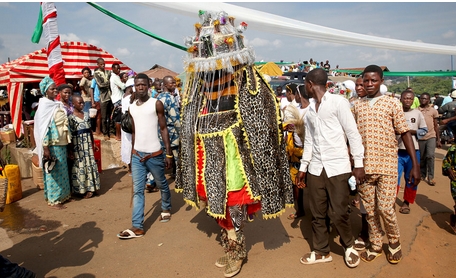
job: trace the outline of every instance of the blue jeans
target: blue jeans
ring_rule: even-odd
[[[83,111],[88,113],[90,108],[92,107],[92,105],[91,101],[88,101],[84,102],[84,104]]]
[[[152,173],[155,181],[161,193],[162,206],[161,207],[163,211],[171,209],[171,196],[168,183],[165,174],[165,157],[164,152],[160,155],[150,158],[144,162],[140,162],[141,156],[142,158],[150,154],[148,153],[136,151],[140,156],[133,154],[131,161],[131,166],[133,182],[133,201],[132,222],[132,226],[135,228],[143,229],[144,217],[145,196],[144,195],[146,179],[148,172]]]
[[[402,175],[404,172],[405,183],[408,187],[409,186],[408,181],[410,177],[411,171],[413,167],[412,161],[406,150],[398,150],[398,185],[400,185]],[[420,162],[420,154],[419,150],[416,150],[416,153],[417,161]]]

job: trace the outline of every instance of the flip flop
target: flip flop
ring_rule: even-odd
[[[50,173],[54,168],[57,160],[56,157],[50,157],[52,158],[48,161],[48,165],[47,169]]]
[[[137,234],[130,229],[127,229],[116,235],[121,239],[125,239],[138,238],[144,236],[144,234]]]
[[[363,240],[355,239],[354,245],[353,246],[355,250],[359,251],[363,251],[365,248],[365,242]]]
[[[382,255],[382,250],[378,251],[367,249],[365,252],[361,253],[360,258],[365,262],[371,262],[375,260],[378,257]],[[361,255],[366,254],[366,258],[365,258]],[[374,257],[371,259],[368,258],[372,256]]]
[[[405,206],[406,207],[401,207],[399,210],[400,213],[405,214],[409,214],[410,212],[410,208]]]
[[[168,222],[169,222],[171,218],[171,214],[168,212],[162,212],[159,218],[159,221],[163,223]]]
[[[326,256],[322,256],[321,254],[321,258],[317,258],[316,256],[316,252],[314,251],[311,252],[306,254],[302,257],[300,258],[300,262],[303,264],[307,264],[307,265],[320,263],[331,262],[332,260],[332,256],[330,255]]]
[[[388,262],[392,264],[396,264],[400,262],[402,258],[402,252],[400,258],[396,260],[394,259],[394,255],[400,251],[401,251],[401,245],[397,245],[399,246],[393,249],[392,247],[388,245],[388,249],[390,253],[387,257]]]
[[[352,247],[346,248],[345,253],[344,260],[347,266],[351,268],[354,268],[358,266],[360,262],[360,260],[358,252]],[[352,254],[356,256],[357,258],[355,262],[352,262],[352,259],[353,260],[351,256]]]

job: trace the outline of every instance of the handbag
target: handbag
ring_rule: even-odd
[[[132,121],[131,116],[129,112],[129,110],[127,110],[123,115],[122,113],[121,120],[121,128],[124,132],[132,134]]]

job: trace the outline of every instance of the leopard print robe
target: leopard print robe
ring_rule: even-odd
[[[253,66],[245,66],[237,71],[235,78],[239,89],[235,97],[236,104],[233,110],[205,114],[201,113],[204,103],[204,96],[201,83],[196,77],[187,84],[182,104],[181,117],[180,151],[176,179],[176,192],[183,192],[184,199],[188,204],[199,208],[199,200],[196,188],[199,173],[206,189],[207,201],[207,213],[216,218],[226,219],[227,180],[226,142],[235,143],[240,164],[237,170],[244,180],[249,194],[255,201],[260,201],[263,218],[272,218],[283,212],[286,206],[293,206],[292,185],[285,147],[282,125],[277,101],[272,91],[260,74]],[[199,170],[197,166],[197,139],[200,140],[204,157],[203,169]]]

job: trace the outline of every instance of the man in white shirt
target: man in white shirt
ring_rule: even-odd
[[[115,108],[116,104],[120,104],[121,100],[123,96],[125,87],[126,87],[125,83],[122,82],[119,76],[120,70],[120,65],[117,63],[113,63],[112,68],[112,73],[110,79],[110,86],[112,94],[111,95],[111,100]]]
[[[112,73],[110,79],[110,86],[112,94],[111,95],[111,99],[113,106],[113,114],[112,112],[113,118],[110,120],[115,124],[116,136],[117,141],[120,141],[121,131],[120,119],[121,111],[121,101],[123,97],[126,86],[119,76],[120,72],[120,65],[117,63],[113,63],[112,68]]]
[[[305,85],[306,91],[312,99],[310,101],[309,109],[305,116],[305,133],[304,152],[296,182],[299,187],[309,187],[310,208],[313,216],[312,224],[313,238],[313,251],[304,255],[300,261],[304,264],[312,264],[332,261],[326,222],[326,216],[330,217],[340,235],[340,241],[345,250],[345,263],[352,268],[359,265],[360,259],[357,251],[353,248],[354,242],[348,211],[348,206],[350,190],[348,180],[352,174],[352,166],[350,160],[347,143],[347,139],[350,146],[350,152],[354,161],[354,167],[353,174],[358,185],[364,181],[364,169],[363,165],[364,147],[347,99],[341,96],[331,94],[326,91],[327,74],[324,69],[318,68],[313,70],[306,76]],[[303,183],[307,173],[307,185]]]
[[[136,99],[129,107],[132,123],[133,130],[132,135],[132,152],[131,165],[133,184],[133,195],[132,228],[120,232],[117,236],[122,239],[128,239],[144,236],[144,214],[145,198],[144,193],[147,173],[150,172],[154,177],[156,183],[161,192],[162,210],[159,220],[161,222],[168,222],[171,218],[171,196],[168,183],[165,174],[165,168],[170,170],[173,157],[171,149],[164,111],[164,107],[162,102],[149,96],[148,92],[149,86],[149,79],[147,75],[140,73],[134,78]],[[159,129],[162,137],[166,152],[163,151],[158,134]]]

